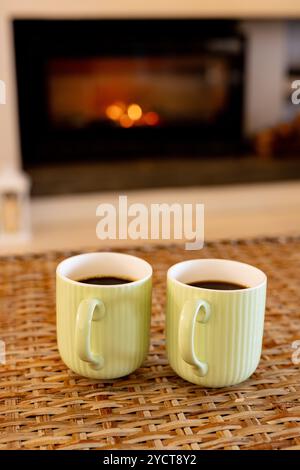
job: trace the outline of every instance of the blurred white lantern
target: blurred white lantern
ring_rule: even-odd
[[[1,244],[25,241],[30,237],[31,228],[30,219],[30,205],[29,201],[30,181],[27,175],[13,168],[6,168],[0,171],[0,242]]]

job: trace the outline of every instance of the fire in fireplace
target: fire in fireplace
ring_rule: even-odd
[[[47,74],[49,116],[53,126],[65,128],[87,128],[94,125],[99,127],[108,126],[127,128],[136,127],[158,126],[163,127],[174,126],[187,127],[195,124],[216,123],[228,103],[228,83],[230,79],[228,65],[224,59],[216,58],[190,56],[169,58],[153,57],[144,60],[133,58],[101,59],[97,58],[49,60]]]
[[[234,155],[239,153],[243,145],[242,123],[243,105],[243,85],[244,39],[235,21],[207,20],[156,20],[18,20],[14,22],[22,150],[24,166],[28,169],[47,164],[64,163],[72,161],[91,161],[95,162],[128,158],[160,157]]]

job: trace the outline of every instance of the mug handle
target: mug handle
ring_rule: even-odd
[[[105,304],[99,299],[91,298],[93,299],[86,299],[82,300],[77,310],[75,332],[75,350],[80,359],[85,362],[90,363],[94,368],[99,369],[103,368],[104,364],[104,358],[100,355],[92,353],[91,348],[91,337],[92,321],[99,321],[105,316]]]
[[[205,376],[208,371],[208,364],[199,360],[196,356],[194,346],[195,326],[196,322],[205,323],[209,320],[211,313],[211,308],[209,303],[201,299],[195,300],[187,300],[182,309],[179,320],[178,340],[179,346],[179,351],[182,358],[185,362],[197,368],[197,370],[200,376]]]

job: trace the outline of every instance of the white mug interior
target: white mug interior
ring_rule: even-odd
[[[58,276],[71,282],[77,282],[82,279],[86,279],[90,277],[115,277],[127,279],[136,282],[150,278],[152,274],[152,268],[150,264],[141,258],[121,253],[105,252],[101,252],[97,253],[89,253],[77,255],[66,259],[59,264],[56,271]],[[100,285],[101,288],[110,287],[118,287],[118,285]]]
[[[170,268],[168,272],[168,278],[183,284],[188,284],[199,281],[219,281],[237,284],[250,288],[256,288],[266,283],[267,278],[263,271],[251,265],[237,261],[221,259],[195,259],[178,263]],[[232,290],[225,292],[233,292]]]

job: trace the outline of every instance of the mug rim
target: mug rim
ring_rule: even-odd
[[[220,258],[196,258],[193,259],[182,261],[175,264],[170,267],[167,272],[167,280],[185,287],[191,289],[203,290],[208,292],[210,291],[229,295],[233,293],[237,293],[248,292],[252,290],[258,289],[267,284],[267,275],[259,268],[250,264],[235,260]],[[179,280],[172,273],[175,269],[181,265],[188,264],[192,264],[196,262],[205,262],[230,263],[246,267],[256,271],[260,275],[262,276],[263,280],[256,285],[237,289],[226,290],[200,287],[193,286]]]
[[[100,252],[90,252],[82,253],[68,257],[63,260],[57,265],[56,272],[56,276],[66,282],[79,286],[85,286],[91,288],[107,289],[118,288],[127,288],[134,285],[135,286],[148,280],[152,277],[153,273],[153,269],[150,263],[143,259],[143,258],[125,253],[114,252],[110,251],[102,251]],[[112,255],[112,256],[138,260],[145,265],[146,269],[148,270],[148,274],[135,280],[122,284],[90,284],[75,280],[68,276],[61,273],[63,266],[72,260],[85,258],[87,256],[95,256],[108,255]],[[114,276],[117,277],[117,275]]]

